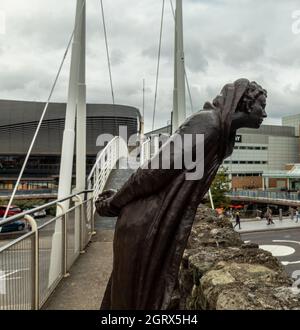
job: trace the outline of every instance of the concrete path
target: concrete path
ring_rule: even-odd
[[[266,219],[258,220],[251,220],[241,219],[241,229],[238,229],[238,225],[235,229],[237,232],[241,233],[256,232],[263,231],[267,231],[282,230],[287,229],[300,228],[300,221],[297,223],[289,218],[286,217],[281,220],[274,218],[273,220],[274,224],[268,225]],[[235,221],[232,221],[233,225],[235,225]]]
[[[51,310],[99,310],[100,306],[112,268],[112,252],[113,230],[98,230],[88,247],[85,254],[81,255],[72,267],[68,278],[63,279],[42,309]]]

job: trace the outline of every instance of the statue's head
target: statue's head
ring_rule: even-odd
[[[208,102],[205,103],[203,109],[208,110],[220,109],[221,110],[224,121],[230,120],[232,129],[236,129],[244,127],[251,128],[259,128],[263,121],[263,119],[267,117],[265,110],[266,105],[267,91],[255,82],[251,82],[247,79],[243,78],[237,80],[233,83],[226,84],[222,89],[219,95],[218,94],[212,103]]]
[[[250,82],[239,102],[235,111],[238,112],[242,115],[244,124],[243,127],[254,128],[259,128],[263,121],[267,116],[265,109],[266,105],[267,91],[255,82]],[[239,79],[233,84],[235,85],[239,83]]]

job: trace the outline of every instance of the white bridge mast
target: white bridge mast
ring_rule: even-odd
[[[72,175],[74,154],[75,134],[75,122],[76,124],[76,191],[81,191],[85,189],[86,185],[86,96],[85,65],[86,41],[86,0],[77,0],[74,35],[72,49],[67,103],[65,125],[63,137],[58,193],[58,199],[66,197],[71,194],[72,186]],[[63,228],[62,227],[62,219],[57,219],[55,227],[55,231],[52,238],[52,245],[50,261],[49,278],[48,284],[50,287],[60,273],[62,265],[61,259],[62,251],[61,240]],[[79,217],[75,215],[75,250],[80,248],[78,225]],[[57,207],[57,216],[69,208],[69,200],[60,204],[62,207]]]
[[[186,109],[185,86],[185,60],[184,55],[183,32],[183,19],[182,4],[182,0],[176,0],[175,21],[175,42],[174,49],[175,47],[174,56],[174,79],[173,102],[172,125],[172,134],[176,131],[179,126],[185,121],[186,117]],[[212,209],[214,209],[214,205],[212,196],[210,188],[208,192]]]
[[[76,174],[80,176],[76,180],[77,185],[76,188],[81,188],[82,191],[85,187],[85,163],[86,117],[86,97],[85,74],[85,10],[85,0],[77,0],[74,38],[72,48],[72,49],[68,96],[68,100],[66,110],[65,128],[64,130],[59,180],[58,199],[70,195],[71,191],[75,136],[75,125],[76,113],[77,115],[77,127],[76,168]]]
[[[186,110],[185,87],[184,50],[183,37],[183,25],[182,4],[182,0],[176,0],[175,21],[175,26],[174,65],[174,79],[173,102],[172,129],[173,134],[179,126],[185,121],[186,117]]]

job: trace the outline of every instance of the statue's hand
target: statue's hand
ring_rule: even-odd
[[[121,210],[113,206],[111,202],[113,198],[117,191],[110,189],[112,190],[107,190],[100,194],[99,195],[95,203],[96,209],[99,215],[102,216],[114,217],[119,215],[120,211]]]

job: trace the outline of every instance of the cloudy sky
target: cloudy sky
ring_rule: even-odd
[[[281,116],[300,113],[300,34],[295,33],[300,27],[296,17],[300,7],[299,0],[183,0],[186,68],[195,111],[200,109],[206,100],[210,100],[218,93],[223,85],[236,79],[242,77],[257,81],[268,90],[268,118],[265,122],[279,124]],[[52,84],[74,25],[76,0],[0,0],[0,99],[10,99],[46,101]],[[151,128],[154,97],[156,69],[162,0],[103,0],[105,11],[112,67],[112,73],[116,103],[131,105],[142,109],[142,79],[146,80],[145,109],[146,132]],[[111,103],[111,97],[101,16],[100,0],[87,0],[87,92],[88,102]],[[169,0],[166,0],[162,45],[162,52],[157,105],[156,128],[167,124],[172,106],[174,21]],[[67,58],[52,101],[66,101],[70,58]],[[187,96],[188,115],[192,112]],[[5,16],[5,32],[1,27]]]

